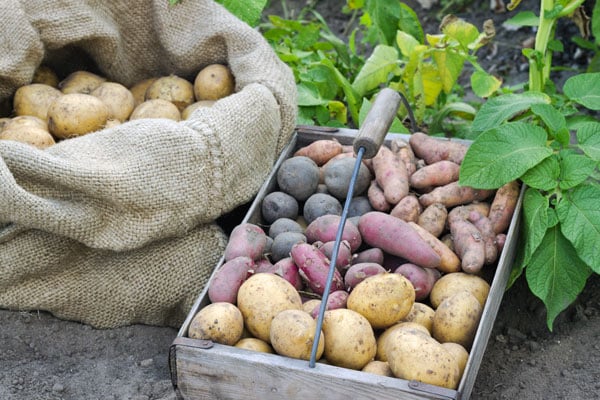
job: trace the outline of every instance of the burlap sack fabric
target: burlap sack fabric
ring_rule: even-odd
[[[172,7],[167,0],[100,1],[88,0],[7,0],[0,2],[0,99],[9,98],[19,86],[30,82],[36,67],[69,46],[85,51],[108,79],[129,85],[147,77],[171,74],[192,78],[205,64],[228,63],[236,79],[236,93],[217,102],[213,107],[198,109],[189,120],[180,122],[158,119],[137,120],[77,138],[65,140],[43,151],[11,140],[0,142],[0,307],[18,310],[46,310],[61,318],[80,321],[102,329],[136,323],[177,326],[182,322],[224,250],[226,236],[214,220],[253,198],[292,134],[296,115],[295,83],[290,70],[280,62],[260,34],[209,0],[184,0]]]

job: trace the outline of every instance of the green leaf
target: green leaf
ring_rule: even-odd
[[[401,52],[405,57],[409,58],[413,52],[415,47],[420,44],[413,36],[403,31],[398,30],[396,36],[396,43]]]
[[[398,29],[408,33],[419,41],[419,43],[424,43],[424,32],[419,20],[418,16],[415,11],[411,8],[404,2],[400,2],[400,10],[399,19],[397,27]],[[387,1],[384,2],[378,1],[382,3],[387,3]]]
[[[335,80],[332,72],[325,66],[321,64],[312,64],[309,69],[299,74],[300,82],[313,84],[321,95],[319,96],[330,100],[335,99],[340,88]]]
[[[534,27],[539,25],[539,18],[534,12],[530,11],[523,11],[518,13],[504,22],[503,25],[508,26],[521,27],[526,26],[530,26]]]
[[[597,184],[589,184],[575,187],[561,199],[556,208],[557,214],[561,224],[561,230],[564,236],[568,238],[575,248],[579,257],[597,273],[600,273],[600,260],[598,256],[598,246],[600,242],[600,209],[598,206],[598,200],[600,197],[600,186]]]
[[[216,2],[221,4],[234,15],[251,26],[253,27],[257,26],[263,11],[267,4],[268,0],[247,0],[243,2],[236,0],[216,0]]]
[[[310,106],[325,105],[328,103],[328,99],[324,99],[320,94],[317,86],[311,83],[301,83],[297,85],[298,101],[298,106]]]
[[[592,12],[592,16],[591,27],[592,35],[594,36],[596,44],[600,44],[600,2],[596,1]]]
[[[465,49],[467,49],[469,45],[477,39],[479,35],[479,32],[476,26],[460,18],[455,18],[450,20],[450,22],[444,25],[442,32],[449,37],[455,40]]]
[[[377,88],[381,84],[387,83],[390,74],[397,68],[398,58],[398,52],[394,47],[383,45],[376,46],[371,55],[366,61],[353,82],[352,87],[357,94],[362,97],[370,90]]]
[[[532,256],[526,270],[526,277],[530,290],[545,303],[547,311],[547,329],[552,330],[554,319],[576,299],[583,289],[591,271],[579,258],[575,249],[567,239],[566,241],[558,226],[547,230],[542,242]]]
[[[564,190],[574,187],[585,181],[592,173],[596,167],[597,162],[584,155],[578,154],[571,151],[560,151],[560,180],[559,187]]]
[[[489,97],[495,93],[502,85],[502,81],[484,71],[480,70],[475,70],[471,76],[471,85],[474,93],[478,96],[484,98]]]
[[[552,154],[552,150],[546,146],[547,134],[541,127],[519,122],[505,123],[496,128],[481,133],[470,146],[461,165],[459,184],[484,189],[493,189],[518,178],[531,168]]]
[[[521,180],[527,185],[533,188],[541,190],[549,191],[556,188],[560,172],[560,167],[557,156],[553,155],[545,159],[530,169],[521,176]]]
[[[380,43],[387,45],[392,45],[394,42],[399,24],[401,11],[399,2],[395,1],[386,1],[368,0],[366,3],[366,9],[371,18],[372,23],[380,37]]]
[[[472,130],[477,131],[484,131],[496,127],[505,121],[521,112],[528,110],[532,104],[543,103],[551,104],[550,97],[545,94],[536,92],[524,92],[526,93],[516,94],[511,93],[492,98],[482,105],[473,122]]]
[[[447,48],[443,49],[437,49],[432,52],[432,57],[437,67],[439,76],[443,85],[443,89],[445,93],[450,93],[452,90],[463,68],[465,61],[464,57],[459,54],[452,52]]]
[[[545,103],[539,104],[533,104],[531,107],[532,112],[541,118],[542,120],[551,131],[557,131],[566,128],[566,120],[564,116],[553,106]]]
[[[588,73],[578,74],[571,77],[564,83],[563,90],[564,94],[572,100],[592,110],[596,111],[600,110],[600,73],[596,72],[597,73]]]
[[[325,58],[320,61],[322,65],[326,66],[332,73],[335,80],[338,86],[341,87],[344,93],[346,102],[350,111],[353,121],[358,121],[358,114],[359,102],[361,97],[355,92],[351,85],[346,79],[343,74],[339,71],[331,60]]]
[[[523,226],[524,247],[523,260],[524,265],[528,264],[531,257],[541,243],[548,228],[548,217],[549,203],[548,198],[544,196],[538,191],[531,188],[527,188],[523,198],[523,217],[524,221]]]
[[[591,158],[596,161],[600,161],[600,122],[587,122],[580,125],[576,133],[578,144],[581,149],[585,154]]]

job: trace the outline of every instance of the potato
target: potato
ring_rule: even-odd
[[[294,156],[305,156],[311,158],[318,166],[322,166],[334,157],[342,153],[343,147],[336,139],[323,139],[321,140],[316,140],[307,145],[300,148],[294,153]]]
[[[267,239],[267,235],[261,227],[255,224],[249,223],[243,223],[236,226],[231,232],[226,246],[224,252],[224,259],[227,261],[240,256],[245,256],[250,258],[253,260],[258,260],[263,254]]]
[[[237,305],[243,315],[245,326],[252,335],[257,338],[270,343],[270,328],[272,320],[279,312],[290,309],[302,310],[302,302],[298,291],[287,281],[278,275],[269,273],[257,273],[248,278],[241,286],[238,292],[237,299]]]
[[[218,100],[227,96],[233,93],[235,88],[235,79],[231,71],[227,66],[220,64],[212,64],[203,68],[197,75],[194,81],[193,88],[193,92],[196,100]]]
[[[343,209],[343,207],[339,200],[333,196],[325,193],[313,193],[305,202],[303,208],[303,215],[305,219],[309,224],[318,218],[324,215],[336,215],[341,216]]]
[[[58,88],[65,94],[76,93],[89,94],[102,83],[107,79],[91,72],[81,70],[73,72],[58,84]]]
[[[270,333],[270,341],[273,348],[278,354],[297,359],[310,360],[313,346],[315,339],[317,323],[310,315],[302,310],[284,310],[276,315],[271,322]],[[321,358],[324,350],[324,338],[321,330],[316,353],[316,359]]]
[[[319,307],[320,309],[321,300],[317,299],[310,299],[306,301],[305,301],[302,306],[303,311],[311,315],[314,311],[316,309],[318,314]]]
[[[392,152],[387,146],[381,146],[377,154],[372,160],[372,164],[374,171],[375,178],[378,184],[382,189],[386,201],[392,205],[396,205],[399,201],[409,193],[409,180],[407,168],[403,161],[396,157],[396,154]]]
[[[432,332],[432,336],[441,343],[446,342],[452,342],[457,343],[468,349],[470,348],[474,339],[479,323],[482,314],[483,308],[475,296],[469,290],[462,290],[443,300],[441,304],[436,308],[433,321]]]
[[[363,367],[361,371],[365,372],[384,376],[393,377],[393,374],[390,368],[388,363],[383,361],[373,360]]]
[[[174,104],[178,109],[180,113],[188,106],[194,102],[194,89],[192,83],[176,75],[168,75],[159,78],[148,87],[145,94],[145,100],[161,99],[166,100]]]
[[[63,139],[79,136],[103,129],[109,117],[109,109],[101,100],[88,94],[74,93],[66,94],[56,99],[50,106],[48,110],[48,127],[50,132],[56,137]]]
[[[243,338],[238,341],[235,345],[235,347],[248,350],[266,353],[274,353],[273,348],[266,342],[257,338],[247,337],[248,338]]]
[[[345,240],[342,240],[339,245],[335,263],[336,268],[343,274],[349,266],[353,256],[349,242]],[[323,252],[327,258],[331,261],[333,261],[335,241],[331,241],[316,245],[322,253]]]
[[[214,103],[216,101],[208,100],[201,100],[193,103],[188,106],[181,112],[182,118],[182,119],[187,120],[196,109],[206,107],[211,107]]]
[[[368,212],[373,211],[373,208],[366,194],[361,196],[357,196],[353,197],[350,203],[348,210],[348,218],[357,217],[361,216]]]
[[[276,274],[282,277],[298,290],[302,290],[304,287],[304,282],[299,272],[299,268],[294,262],[292,258],[288,256],[278,261],[274,264],[268,270],[258,271],[255,272],[268,272]]]
[[[415,291],[410,281],[402,275],[393,273],[385,273],[368,277],[354,287],[347,300],[347,308],[355,311],[364,316],[375,329],[386,328],[396,323],[408,315],[415,300]]]
[[[402,321],[393,325],[386,329],[381,333],[377,339],[377,351],[375,356],[376,360],[387,361],[386,346],[386,342],[393,332],[397,330],[403,329],[410,330],[417,330],[421,331],[425,334],[429,335],[430,331],[423,326],[415,322]]]
[[[416,301],[421,301],[427,299],[436,279],[436,276],[429,273],[428,271],[434,271],[434,269],[427,268],[423,268],[417,265],[410,263],[404,263],[397,267],[393,272],[401,275],[408,279],[414,288]]]
[[[390,215],[403,220],[407,222],[416,222],[423,209],[418,200],[415,194],[408,194],[401,199],[392,209],[390,212]]]
[[[339,308],[337,309],[326,311],[324,315],[322,329],[324,336],[325,343],[324,356],[328,362],[334,365],[346,368],[358,370],[362,369],[368,362],[372,361],[376,353],[376,341],[373,329],[370,325],[367,319],[360,314],[350,309]]]
[[[31,83],[38,83],[47,85],[56,88],[58,87],[59,79],[56,73],[49,67],[45,65],[40,65],[36,70],[33,75]]]
[[[305,243],[296,243],[291,250],[291,257],[296,265],[298,266],[300,275],[308,288],[314,293],[320,295],[324,294],[328,280],[330,261],[318,248],[311,244]],[[343,290],[344,286],[343,279],[340,272],[334,268],[331,284],[330,282],[329,293],[338,290]]]
[[[298,217],[299,207],[298,201],[290,194],[280,191],[275,191],[265,195],[261,203],[261,208],[262,216],[266,223],[270,224],[280,218],[288,218],[294,220]]]
[[[282,233],[289,232],[303,233],[304,229],[296,220],[288,218],[282,217],[284,218],[279,218],[274,221],[269,228],[268,232],[268,236],[274,239],[277,236]]]
[[[413,322],[423,326],[431,333],[433,324],[433,319],[435,312],[435,310],[426,304],[419,302],[415,302],[409,313],[402,321],[409,322]]]
[[[135,107],[129,118],[131,120],[147,118],[162,118],[171,119],[175,121],[181,121],[181,114],[177,107],[172,103],[166,100],[160,99],[154,99],[152,100],[147,100]]]
[[[140,81],[136,83],[132,86],[129,89],[132,94],[134,98],[134,108],[145,101],[145,96],[147,88],[160,77],[150,77],[152,78],[147,78]]]
[[[450,389],[456,389],[459,382],[459,366],[453,355],[448,352],[440,343],[430,336],[418,330],[400,329],[391,333],[386,342],[385,351],[390,368],[396,377],[407,380],[413,380]]]
[[[297,243],[306,243],[306,238],[304,234],[297,232],[284,232],[277,235],[274,239],[271,249],[271,258],[274,262],[278,262],[282,259],[289,257],[292,247]]]
[[[19,116],[24,115],[28,115],[35,116],[46,122],[48,109],[54,100],[63,95],[61,91],[52,86],[36,83],[35,83],[19,87],[16,91],[13,100],[13,106],[15,114]]]
[[[344,290],[336,290],[328,295],[327,301],[326,305],[325,310],[330,310],[342,308],[346,308],[348,293]],[[320,303],[309,312],[312,318],[317,318],[320,312],[321,301],[318,302]]]
[[[352,264],[367,263],[375,263],[383,266],[384,258],[384,254],[382,250],[378,248],[368,248],[366,249],[355,253],[353,257]]]
[[[338,215],[333,215],[329,214],[318,217],[308,225],[304,232],[310,244],[318,241],[323,243],[333,241],[336,239],[338,229],[342,218]],[[352,252],[355,252],[359,248],[362,243],[361,235],[356,225],[346,221],[343,229],[341,238],[349,243]]]
[[[439,238],[445,229],[448,212],[446,208],[443,204],[439,203],[434,203],[424,209],[418,217],[417,224],[423,228],[434,236]]]
[[[470,291],[479,301],[483,308],[489,293],[490,285],[484,279],[478,276],[469,274],[462,272],[456,272],[443,275],[440,279],[437,280],[432,289],[430,295],[430,303],[435,310],[443,300],[457,292],[465,289]]]
[[[324,182],[329,193],[338,199],[344,200],[348,192],[350,180],[352,176],[356,161],[355,157],[346,157],[338,159],[331,160],[323,167],[324,178]],[[365,194],[373,178],[368,168],[362,162],[359,167],[358,174],[355,180],[354,193],[355,196]]]
[[[19,127],[5,129],[0,132],[0,140],[10,140],[29,144],[40,149],[44,149],[53,145],[55,141],[52,135],[47,130],[36,127],[29,127],[23,126]]]
[[[423,159],[428,165],[443,160],[448,160],[460,165],[468,149],[468,145],[454,140],[445,140],[428,136],[427,134],[420,132],[416,132],[410,135],[409,142],[414,153],[417,157]]]
[[[437,186],[442,186],[458,180],[459,176],[460,165],[448,160],[441,160],[425,166],[415,171],[410,178],[410,183],[413,188],[420,189],[424,189]]]
[[[237,304],[237,294],[240,287],[252,274],[255,268],[255,264],[250,257],[239,256],[225,262],[215,272],[213,277],[208,285],[208,296],[211,302],[228,302],[233,304]]]
[[[459,369],[459,373],[458,380],[460,381],[464,372],[469,356],[469,352],[461,345],[457,343],[450,342],[446,342],[441,344],[449,353],[453,355],[456,360],[458,364]]]
[[[122,122],[128,119],[134,108],[135,102],[133,95],[125,86],[115,82],[104,82],[91,92],[91,95],[96,97],[103,101],[107,106],[109,110],[109,119],[115,119]]]
[[[4,117],[0,118],[0,132],[2,131],[7,123],[10,122],[11,118],[7,117]]]
[[[344,275],[344,282],[346,289],[350,291],[366,278],[372,276],[379,274],[383,274],[387,272],[387,271],[383,266],[378,263],[370,262],[361,262],[351,265],[346,271]]]
[[[319,168],[315,162],[308,157],[300,156],[296,156],[284,160],[278,170],[276,178],[281,191],[289,194],[299,201],[304,201],[314,193],[316,192],[319,182]]]
[[[236,306],[230,303],[223,303],[218,302],[209,304],[200,310],[196,314],[193,318],[188,329],[188,337],[196,339],[210,340],[217,343],[228,345],[234,345],[241,339],[243,331],[244,325],[242,314]]]
[[[38,129],[48,130],[48,126],[45,120],[41,119],[38,117],[30,115],[24,115],[22,116],[17,116],[10,119],[5,123],[3,129],[7,129],[27,127],[40,128]]]

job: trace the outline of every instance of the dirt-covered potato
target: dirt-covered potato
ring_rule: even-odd
[[[5,129],[0,132],[0,140],[11,140],[29,144],[38,148],[43,149],[52,146],[55,142],[54,138],[47,130],[36,127],[21,126],[13,128]]]
[[[415,301],[415,291],[409,280],[400,274],[390,273],[372,275],[365,279],[355,286],[348,298],[347,305],[348,309],[354,310],[364,316],[375,329],[383,329],[391,326],[406,317],[410,311]]]
[[[465,289],[470,291],[479,301],[482,307],[484,306],[490,290],[490,286],[486,280],[476,275],[469,274],[462,272],[457,272],[453,273],[449,273],[444,275],[436,281],[431,290],[429,299],[431,304],[434,309],[438,307],[441,302],[446,298],[451,296],[457,292]]]
[[[236,306],[230,303],[222,302],[218,302],[210,304],[199,310],[193,318],[188,329],[188,335],[190,338],[197,339],[211,340],[217,343],[228,345],[235,345],[241,338],[243,333],[244,325],[242,314]]]
[[[469,352],[461,345],[457,343],[450,342],[442,343],[442,345],[447,351],[453,355],[456,360],[458,364],[459,370],[459,375],[458,380],[460,381],[464,372],[469,356]]]
[[[13,108],[16,115],[21,116],[26,115],[35,116],[45,121],[47,118],[48,109],[51,103],[57,98],[63,95],[61,91],[51,86],[39,83],[32,83],[32,84],[21,86],[16,91],[13,100]]]
[[[269,273],[256,273],[246,280],[239,289],[237,297],[237,306],[241,310],[246,328],[255,337],[270,343],[270,328],[272,320],[279,312],[290,309],[302,310],[302,304],[301,298],[295,287],[285,279],[275,274]]]
[[[109,110],[109,119],[115,119],[122,122],[128,119],[134,108],[135,101],[133,95],[128,88],[121,84],[114,82],[103,82],[95,89],[90,93],[104,102]]]
[[[386,346],[386,342],[393,332],[397,330],[403,329],[414,330],[420,330],[425,334],[429,335],[429,331],[423,326],[415,322],[402,321],[398,323],[391,326],[383,331],[377,338],[377,349],[375,359],[382,361],[387,361]]]
[[[48,129],[54,136],[63,139],[84,135],[104,128],[109,116],[109,111],[107,106],[98,98],[88,94],[74,93],[70,93],[57,98],[50,106],[48,110]]]
[[[163,99],[154,99],[152,100],[147,100],[135,107],[129,118],[131,120],[149,118],[161,118],[170,119],[176,121],[181,121],[181,114],[177,107],[172,103]]]
[[[220,64],[211,64],[202,69],[197,75],[194,81],[193,89],[196,100],[217,100],[230,95],[234,92],[235,86],[235,80],[233,75],[227,66]]]
[[[323,168],[324,178],[324,182],[327,188],[328,192],[338,199],[345,199],[348,192],[349,185],[356,161],[354,157],[345,157],[331,160],[325,164]],[[362,162],[355,182],[354,195],[358,196],[363,194],[367,191],[373,177],[368,169]]]
[[[433,324],[433,319],[435,312],[435,310],[426,304],[419,302],[415,302],[409,314],[402,320],[408,322],[413,322],[423,326],[431,333]]]
[[[318,218],[324,215],[342,215],[343,207],[339,200],[333,196],[325,193],[314,193],[304,202],[303,209],[303,215],[305,219],[309,224]]]
[[[353,197],[350,203],[348,211],[348,218],[363,216],[362,215],[368,212],[373,211],[373,207],[369,201],[368,197],[363,195],[364,196],[357,196]]]
[[[277,218],[270,226],[268,232],[269,237],[274,238],[280,234],[286,232],[292,232],[303,233],[305,228],[302,227],[296,220],[288,218]]]
[[[302,310],[284,310],[276,315],[271,322],[270,333],[270,342],[272,347],[278,354],[298,359],[309,360],[311,356],[313,344],[315,340],[317,322],[310,315]],[[321,331],[317,348],[316,359],[321,358],[324,350],[324,338]]]
[[[47,85],[56,88],[58,87],[59,79],[56,73],[53,69],[48,66],[44,65],[40,65],[36,70],[32,78],[32,83],[38,83]]]
[[[443,300],[441,304],[436,308],[433,320],[432,331],[432,336],[441,343],[448,342],[458,343],[467,349],[471,348],[481,317],[483,308],[475,296],[469,290],[462,290]]]
[[[282,232],[275,237],[272,244],[271,249],[271,259],[275,262],[290,256],[291,248],[297,243],[306,243],[307,240],[305,235],[301,233],[297,232]]]
[[[81,70],[73,72],[70,74],[58,84],[58,88],[65,94],[76,93],[89,94],[102,83],[106,81],[106,78],[88,71]]]
[[[295,220],[298,216],[299,206],[298,201],[291,195],[281,191],[274,191],[264,196],[264,197],[261,203],[261,208],[262,216],[266,223],[269,224],[281,218],[286,218]]]
[[[358,313],[349,309],[339,308],[340,309],[329,310],[324,313],[323,323],[322,328],[325,340],[324,356],[330,364],[351,369],[360,370],[369,362],[373,359],[376,353],[376,339],[372,328],[367,319]]]
[[[182,119],[187,120],[196,109],[204,107],[211,107],[214,103],[214,101],[210,100],[201,100],[193,103],[188,106],[181,112],[182,118]]]
[[[280,190],[292,196],[299,201],[304,201],[314,193],[316,192],[319,182],[319,168],[315,162],[309,158],[304,156],[295,156],[285,160],[278,169],[276,177]]]
[[[188,106],[194,102],[194,91],[192,83],[191,83],[185,79],[175,75],[170,75],[168,76],[160,77],[147,88],[145,95],[145,100],[160,99],[167,100],[175,105],[178,109],[180,113]]]
[[[373,360],[363,367],[361,371],[365,372],[384,376],[393,377],[393,374],[387,362],[377,360]]]
[[[248,350],[267,353],[274,353],[273,348],[266,342],[257,338],[247,337],[248,338],[243,338],[238,341],[235,345],[235,347]]]
[[[387,361],[394,375],[399,378],[407,380],[414,380],[451,389],[456,389],[459,382],[459,368],[456,359],[440,343],[430,336],[418,330],[401,329],[393,332],[386,341],[386,347]]]
[[[160,77],[150,77],[152,78],[147,78],[137,82],[129,88],[129,89],[132,94],[134,98],[134,108],[145,101],[145,95],[147,90],[150,85],[156,81]]]

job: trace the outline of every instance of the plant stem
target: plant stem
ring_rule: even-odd
[[[542,0],[541,3],[538,29],[535,40],[535,47],[536,55],[530,59],[530,77],[529,90],[539,92],[543,91],[546,81],[549,77],[549,73],[551,65],[552,53],[548,48],[548,44],[554,33],[556,23],[556,19],[551,19],[546,17],[546,10],[552,10],[554,6],[554,0]]]

